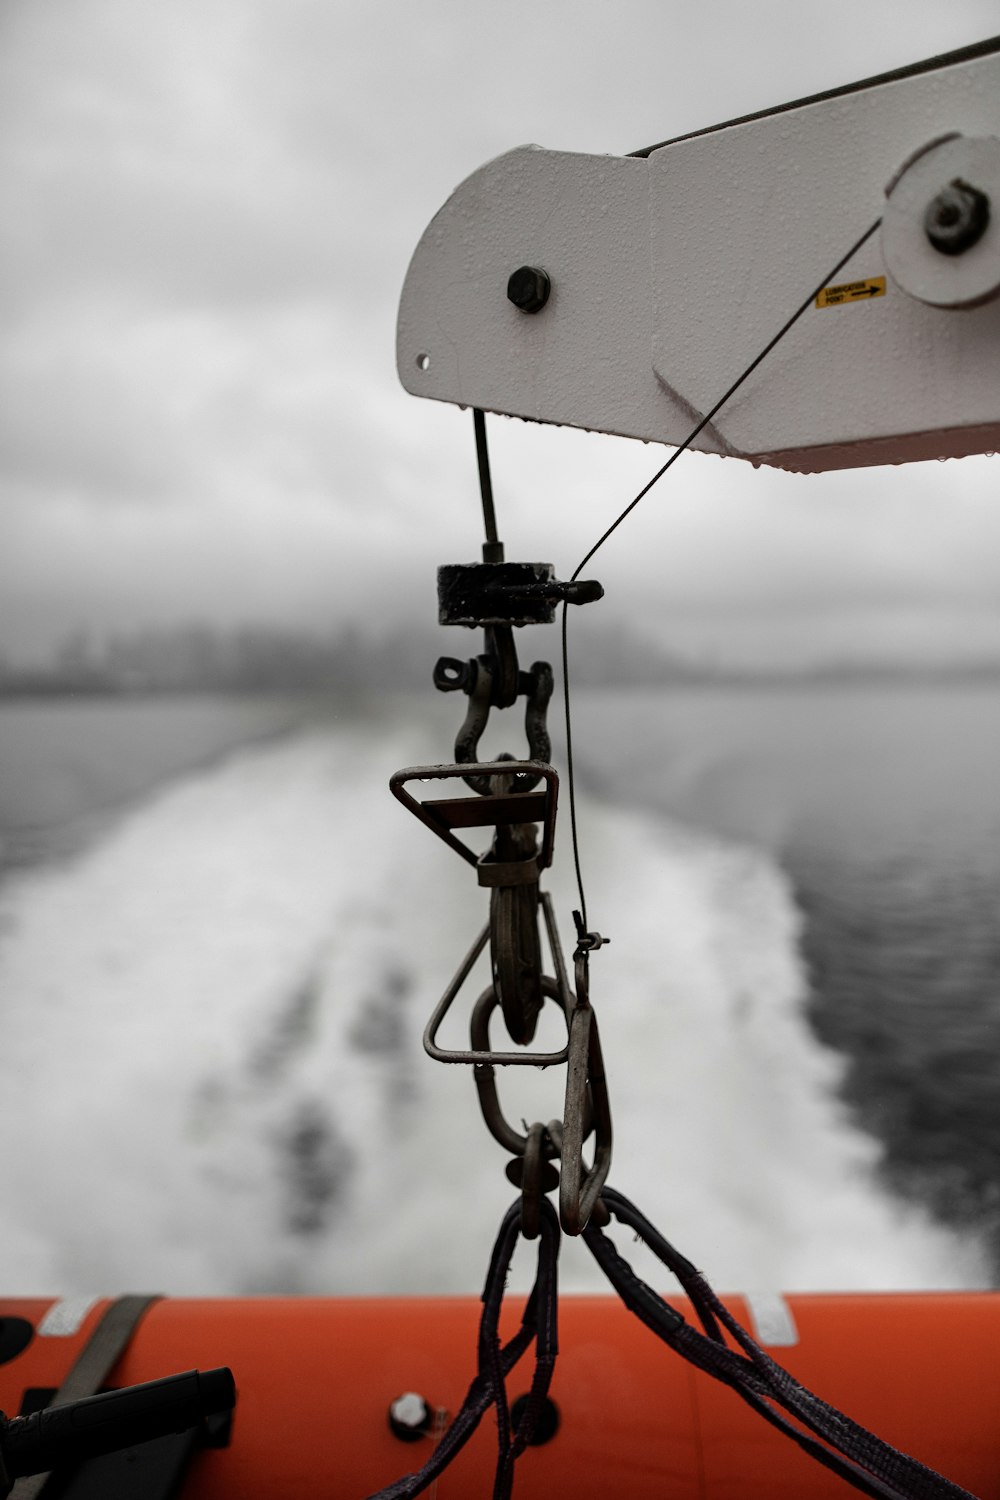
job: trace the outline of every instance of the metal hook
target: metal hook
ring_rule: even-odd
[[[561,1145],[560,1222],[568,1235],[579,1235],[586,1226],[598,1201],[610,1168],[613,1139],[609,1097],[596,1017],[586,998],[578,996],[578,1003],[570,1022],[569,1053]],[[585,1127],[591,1109],[595,1132],[595,1151],[593,1166],[588,1171],[583,1163],[582,1147],[587,1131]]]

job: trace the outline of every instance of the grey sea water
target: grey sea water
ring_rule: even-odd
[[[224,695],[202,694],[143,697],[24,697],[0,701],[0,870],[28,866],[84,846],[104,821],[164,782],[209,763],[240,746],[258,743],[334,713],[328,702],[292,695]]]
[[[790,876],[802,921],[799,945],[810,984],[809,1015],[817,1036],[849,1061],[841,1091],[855,1118],[884,1145],[883,1177],[896,1193],[930,1206],[945,1222],[987,1233],[1000,1272],[1000,684],[872,682],[747,688],[686,687],[581,701],[578,717],[583,775],[610,794],[760,846],[771,853]]]
[[[36,1147],[44,1157],[49,1122],[57,1155],[40,1179],[12,1158],[0,1171],[9,1212],[0,1260],[60,1288],[145,1276],[174,1290],[470,1290],[505,1182],[461,1071],[431,1066],[418,1045],[423,1022],[482,917],[464,869],[388,797],[388,773],[404,764],[447,758],[459,714],[453,699],[400,697],[339,702],[217,698],[0,705],[0,803],[7,860],[0,882],[0,973],[5,1009],[4,1087],[9,1107],[37,1108],[32,1076],[40,1066],[51,1085]],[[982,1278],[963,1247],[999,1243],[1000,1113],[996,1103],[1000,969],[1000,699],[989,687],[696,687],[580,694],[575,707],[582,859],[593,923],[613,937],[597,975],[619,1142],[614,1179],[710,1264],[723,1284],[797,1287],[963,1285]],[[519,725],[512,714],[489,750],[518,750]],[[565,804],[556,847],[564,888],[570,854]],[[145,1209],[121,1227],[122,1183]],[[87,1215],[70,1211],[83,1179],[91,1184]],[[75,1120],[71,1150],[57,1129],[61,1112]]]

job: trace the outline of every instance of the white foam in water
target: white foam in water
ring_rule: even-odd
[[[355,725],[251,751],[149,799],[71,865],[25,874],[0,892],[3,1035],[0,1075],[6,1118],[16,1126],[0,1159],[0,1277],[13,1293],[150,1288],[174,1293],[476,1291],[500,1215],[513,1193],[503,1176],[504,1152],[485,1134],[467,1069],[435,1066],[420,1049],[420,1030],[485,912],[469,869],[388,796],[388,773],[418,758],[411,735]],[[762,855],[589,802],[581,808],[591,919],[614,939],[592,962],[618,1138],[612,1179],[721,1287],[892,1288],[987,1284],[982,1250],[889,1198],[874,1180],[879,1148],[850,1125],[836,1097],[840,1062],[818,1045],[805,1022],[794,909],[782,873]],[[556,1113],[556,1075],[530,1070],[519,1080],[501,1079],[509,1115]],[[562,1283],[582,1288],[601,1284],[581,1245],[563,1251]],[[573,899],[566,889],[558,901],[564,920]],[[568,864],[568,818],[558,852]]]

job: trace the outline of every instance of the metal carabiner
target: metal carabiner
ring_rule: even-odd
[[[586,968],[578,963],[576,976],[584,981],[578,992],[578,1003],[571,1017],[565,1103],[561,1139],[557,1140],[561,1154],[560,1220],[565,1233],[576,1236],[582,1232],[596,1207],[610,1168],[613,1139],[610,1103],[597,1022],[586,991]],[[595,1131],[595,1151],[593,1164],[588,1171],[583,1160],[582,1147],[589,1130],[589,1119]]]

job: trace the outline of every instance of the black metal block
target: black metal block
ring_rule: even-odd
[[[553,565],[546,563],[501,562],[445,565],[438,568],[439,624],[444,625],[462,625],[470,627],[501,625],[515,626],[554,623],[555,605],[560,597],[560,588],[555,579]]]

